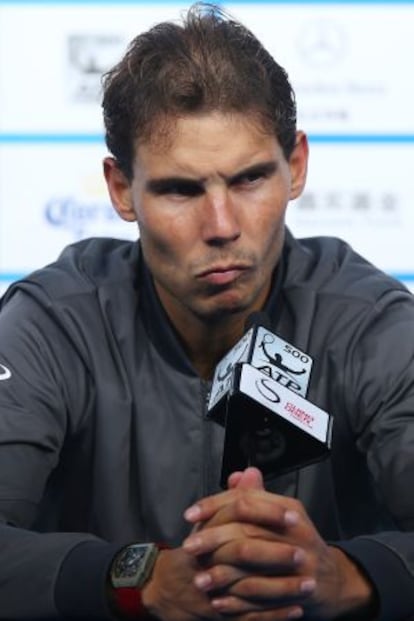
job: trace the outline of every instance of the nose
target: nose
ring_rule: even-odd
[[[211,245],[219,246],[238,239],[241,233],[237,208],[233,203],[227,188],[216,192],[206,192],[203,208],[203,238],[205,242]]]

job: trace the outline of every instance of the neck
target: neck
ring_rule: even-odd
[[[200,320],[194,317],[189,321],[187,316],[183,322],[175,316],[174,325],[180,336],[184,347],[194,367],[202,378],[206,380],[211,380],[216,366],[219,361],[233,346],[243,335],[245,328],[245,316],[231,316],[219,322],[209,323]]]

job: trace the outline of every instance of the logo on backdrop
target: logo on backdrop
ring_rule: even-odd
[[[75,196],[57,196],[50,199],[45,206],[44,211],[44,215],[47,222],[51,226],[71,233],[75,241],[90,235],[96,235],[105,232],[110,235],[115,236],[113,228],[121,222],[118,216],[109,202],[91,201],[81,200]]]
[[[67,53],[69,78],[68,83],[70,91],[69,96],[72,101],[79,102],[96,102],[100,99],[101,89],[101,76],[119,60],[124,51],[126,44],[125,39],[119,35],[109,34],[96,35],[92,34],[71,34],[67,40]]]
[[[399,226],[402,221],[402,199],[398,191],[385,191],[367,186],[353,189],[323,188],[314,187],[314,189],[305,191],[297,200],[291,211],[290,216],[294,222],[295,226],[308,226],[314,229],[318,229],[328,222],[330,225],[365,226],[380,228],[391,226]]]
[[[53,194],[45,195],[42,211],[44,220],[54,231],[66,234],[62,240],[63,243],[71,243],[86,237],[96,237],[103,236],[126,239],[136,240],[138,233],[137,223],[126,222],[120,218],[111,203],[105,185],[101,176],[86,170],[79,174],[79,178],[75,188],[68,191],[65,186],[56,189]],[[67,239],[69,232],[70,240]]]
[[[300,34],[298,44],[298,48],[302,58],[307,64],[320,68],[330,66],[336,66],[338,62],[343,59],[347,48],[347,39],[345,31],[342,25],[336,22],[325,20],[320,20],[310,23],[306,23]]]

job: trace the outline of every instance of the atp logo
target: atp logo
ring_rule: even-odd
[[[252,366],[253,366],[276,381],[283,386],[305,397],[307,392],[312,364],[312,358],[294,346],[260,326],[257,333],[256,341],[252,358]]]
[[[270,353],[266,347],[266,345],[273,344],[275,340],[271,335],[267,334],[263,336],[262,341],[259,346],[262,350],[266,361],[273,366],[278,368],[289,375],[301,375],[306,373],[306,368],[302,368],[298,369],[293,368],[284,363],[282,356],[279,352],[274,353]]]
[[[219,368],[217,375],[217,381],[222,382],[228,379],[231,374],[236,363],[243,361],[248,351],[249,346],[249,342],[247,341],[244,347],[240,353],[237,352],[237,349],[225,368],[223,369]]]

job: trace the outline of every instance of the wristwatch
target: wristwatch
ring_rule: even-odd
[[[158,552],[158,546],[154,543],[147,543],[143,544],[131,544],[121,550],[113,559],[110,571],[111,584],[116,589],[126,587],[132,587],[141,588],[150,577]]]
[[[130,544],[118,552],[114,558],[110,567],[109,575],[111,590],[111,601],[116,614],[123,619],[139,619],[143,621],[150,618],[148,611],[143,606],[141,595],[141,590],[150,577],[160,548],[166,546],[158,546],[154,543],[147,543],[143,544]]]

